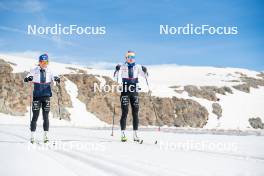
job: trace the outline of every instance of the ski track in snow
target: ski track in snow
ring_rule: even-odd
[[[208,175],[263,175],[264,171],[263,167],[264,163],[264,154],[263,150],[264,144],[263,136],[241,136],[207,135],[184,134],[157,132],[150,131],[141,133],[145,143],[139,144],[133,142],[121,143],[119,140],[119,132],[115,131],[115,137],[110,137],[110,130],[96,130],[80,128],[67,127],[51,128],[51,141],[63,140],[62,144],[66,144],[74,141],[83,144],[86,142],[103,146],[105,150],[100,151],[75,148],[70,150],[66,150],[49,148],[46,150],[28,149],[29,146],[39,146],[36,144],[32,145],[27,142],[29,138],[28,128],[24,125],[1,125],[0,134],[0,153],[5,163],[0,165],[0,175],[20,175],[23,169],[29,167],[35,167],[32,172],[27,173],[28,176],[36,174],[38,168],[38,175],[45,175],[53,170],[51,175],[61,174],[68,175],[120,175],[136,175],[140,176],[147,175],[189,176]],[[238,143],[238,151],[232,152],[204,151],[196,151],[194,150],[186,151],[179,149],[171,151],[162,150],[159,145],[153,144],[155,135],[164,142],[169,142],[185,140],[185,138],[195,140],[221,141],[230,142],[234,141]],[[42,135],[39,128],[37,139],[41,139]],[[11,167],[6,165],[12,163],[12,170],[7,170]],[[45,171],[39,172],[44,165]],[[18,159],[20,157],[24,158]]]

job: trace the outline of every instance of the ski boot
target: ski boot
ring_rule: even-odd
[[[31,136],[30,141],[33,145],[35,142],[35,133],[33,132],[31,132]]]
[[[121,131],[121,142],[126,142],[127,140],[126,135],[125,137],[125,132],[123,131]]]
[[[33,145],[35,143],[35,139],[31,137],[30,140],[30,141]]]
[[[48,143],[49,141],[47,133],[49,132],[45,131],[44,132],[44,141],[43,139],[44,143]]]
[[[126,136],[122,136],[121,138],[121,142],[126,142],[127,140]]]
[[[143,142],[144,141],[137,136],[137,131],[135,130],[133,134],[134,141],[139,143],[142,144]]]
[[[135,136],[134,137],[134,141],[136,142],[140,142],[141,140],[139,137]]]

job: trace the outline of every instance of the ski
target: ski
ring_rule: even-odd
[[[32,141],[32,140],[29,142],[33,145],[34,145],[37,144],[35,145],[40,145],[40,141],[35,141],[37,140]]]
[[[142,144],[144,142],[143,139],[137,139],[139,140],[135,140],[133,141],[139,144]]]
[[[33,145],[36,144],[37,145],[41,145],[54,146],[57,144],[55,143],[57,142],[53,141],[52,142],[48,140],[49,141],[42,141],[42,142],[38,140],[33,140],[35,141],[31,141],[29,142]]]
[[[144,140],[141,139],[137,140],[130,141],[126,139],[127,140],[121,140],[122,143],[131,142],[133,142],[139,144],[143,144]]]

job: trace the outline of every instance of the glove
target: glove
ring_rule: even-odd
[[[146,75],[147,73],[147,68],[144,66],[142,66],[142,70]]]
[[[29,77],[24,78],[24,82],[28,82],[33,80],[33,76],[29,76]]]
[[[144,66],[142,66],[142,70],[147,77],[148,75],[147,68]]]
[[[116,71],[119,71],[121,66],[121,65],[118,64],[116,67]]]
[[[56,81],[59,85],[60,81],[60,78],[56,76],[54,77],[54,81]]]

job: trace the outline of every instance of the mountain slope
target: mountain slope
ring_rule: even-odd
[[[198,119],[191,116],[196,116],[200,110],[196,111],[197,107],[185,105],[188,110],[185,114],[180,114],[185,109],[179,109],[179,103],[188,104],[188,99],[192,100],[205,108],[208,113],[208,118],[205,111],[203,116],[205,124],[200,127],[209,128],[232,129],[251,129],[249,119],[260,117],[264,122],[264,111],[262,107],[264,103],[264,77],[262,73],[245,69],[232,68],[197,67],[170,65],[161,65],[159,66],[148,66],[149,74],[149,81],[154,101],[159,111],[159,121],[166,125],[171,126],[171,125],[188,127],[194,119]],[[71,85],[76,84],[78,91],[78,95],[70,93],[69,90],[65,90],[72,102],[74,97],[78,96],[82,103],[86,104],[86,109],[103,121],[110,123],[112,110],[115,103],[118,108],[118,96],[113,100],[111,100],[111,94],[107,95],[98,95],[94,94],[95,98],[91,101],[86,99],[88,95],[85,93],[87,84],[80,84],[79,79],[94,79],[103,85],[111,81],[114,70],[94,69],[76,65],[51,62],[50,67],[58,74],[65,74],[65,84],[71,79]],[[34,66],[35,60],[11,55],[0,54],[0,58],[10,63],[13,69],[13,73],[24,72]],[[141,109],[142,125],[156,125],[154,114],[150,115],[152,119],[146,120],[146,116],[145,112],[150,111],[152,107],[146,94],[142,94],[142,104],[149,104]],[[143,92],[147,92],[148,88],[145,82],[144,78],[140,78],[140,86]],[[80,110],[71,111],[71,117],[75,118],[79,117]],[[101,103],[101,108],[108,106],[108,109],[104,109],[105,113],[101,113],[96,104]],[[191,117],[190,122],[184,124],[186,114]],[[106,101],[114,101],[108,105],[99,101]],[[95,76],[88,78],[84,78],[87,73]],[[170,99],[173,97],[181,98],[176,100]],[[117,111],[117,117],[121,114]],[[174,104],[171,105],[167,104],[170,102]],[[83,125],[85,123],[78,123]]]

